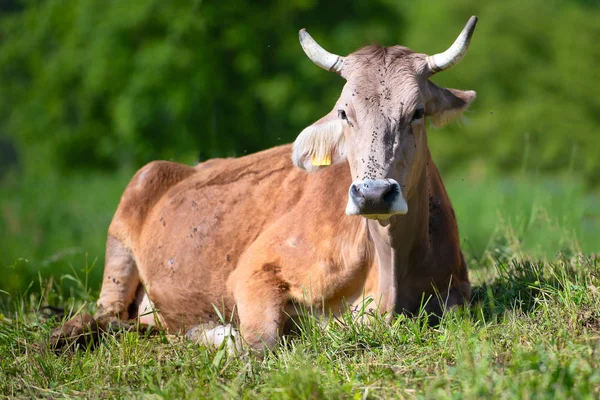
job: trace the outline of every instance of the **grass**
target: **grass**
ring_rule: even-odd
[[[498,263],[475,273],[474,303],[465,310],[447,313],[438,327],[427,326],[425,316],[414,318],[396,317],[390,326],[379,317],[369,325],[354,323],[349,315],[341,322],[322,326],[312,319],[301,320],[298,334],[286,338],[277,350],[262,360],[229,356],[225,350],[209,350],[176,337],[161,335],[145,337],[132,333],[104,337],[96,350],[83,349],[73,354],[56,355],[45,348],[49,332],[61,322],[34,310],[45,301],[36,295],[18,299],[17,310],[0,321],[0,394],[9,397],[86,397],[217,398],[271,398],[275,399],[366,398],[599,398],[600,389],[600,259],[575,256],[558,258],[549,263],[520,262]],[[73,310],[88,307],[82,300],[72,299],[64,305]]]
[[[225,350],[210,350],[167,335],[146,337],[131,333],[104,337],[98,349],[83,349],[73,354],[56,355],[44,347],[51,330],[63,321],[41,309],[46,305],[64,307],[69,315],[84,309],[93,310],[102,271],[105,231],[129,175],[74,177],[68,182],[54,176],[38,181],[15,182],[0,188],[0,252],[0,397],[42,397],[261,398],[353,398],[600,398],[600,259],[592,254],[599,251],[600,219],[597,209],[600,196],[585,191],[581,182],[569,176],[550,179],[529,174],[505,179],[468,172],[445,179],[460,225],[463,248],[469,262],[474,289],[472,305],[464,310],[448,313],[437,327],[426,326],[426,316],[415,318],[396,317],[389,326],[380,317],[368,325],[355,324],[350,316],[324,327],[312,318],[303,319],[296,335],[285,338],[277,350],[262,360],[229,356]]]

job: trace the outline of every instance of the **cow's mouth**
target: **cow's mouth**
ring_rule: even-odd
[[[386,220],[395,215],[402,215],[408,213],[408,207],[400,186],[397,181],[391,179],[375,180],[369,179],[355,182],[350,186],[346,214],[352,216],[362,216],[371,219]]]

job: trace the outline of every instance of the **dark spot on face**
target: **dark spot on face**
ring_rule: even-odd
[[[230,262],[231,258],[229,254],[227,254],[226,257],[226,261],[229,262]]]

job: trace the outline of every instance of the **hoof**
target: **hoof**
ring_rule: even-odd
[[[207,329],[206,325],[201,324],[188,330],[185,336],[187,340],[190,340],[198,344],[202,344],[210,348],[220,348],[224,342],[230,354],[235,353],[240,353],[242,349],[241,338],[236,329],[231,324],[223,325],[219,325],[211,329]]]
[[[80,314],[67,321],[63,326],[55,328],[51,334],[49,344],[52,349],[56,351],[73,350],[78,346],[87,347],[94,345],[97,341],[98,337],[98,326],[93,317],[89,314]]]

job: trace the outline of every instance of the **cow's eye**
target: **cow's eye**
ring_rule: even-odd
[[[347,116],[344,110],[338,110],[338,118],[342,119],[347,121]]]
[[[422,119],[425,113],[425,110],[423,106],[421,105],[417,107],[413,115],[413,116],[412,120],[415,121]]]

